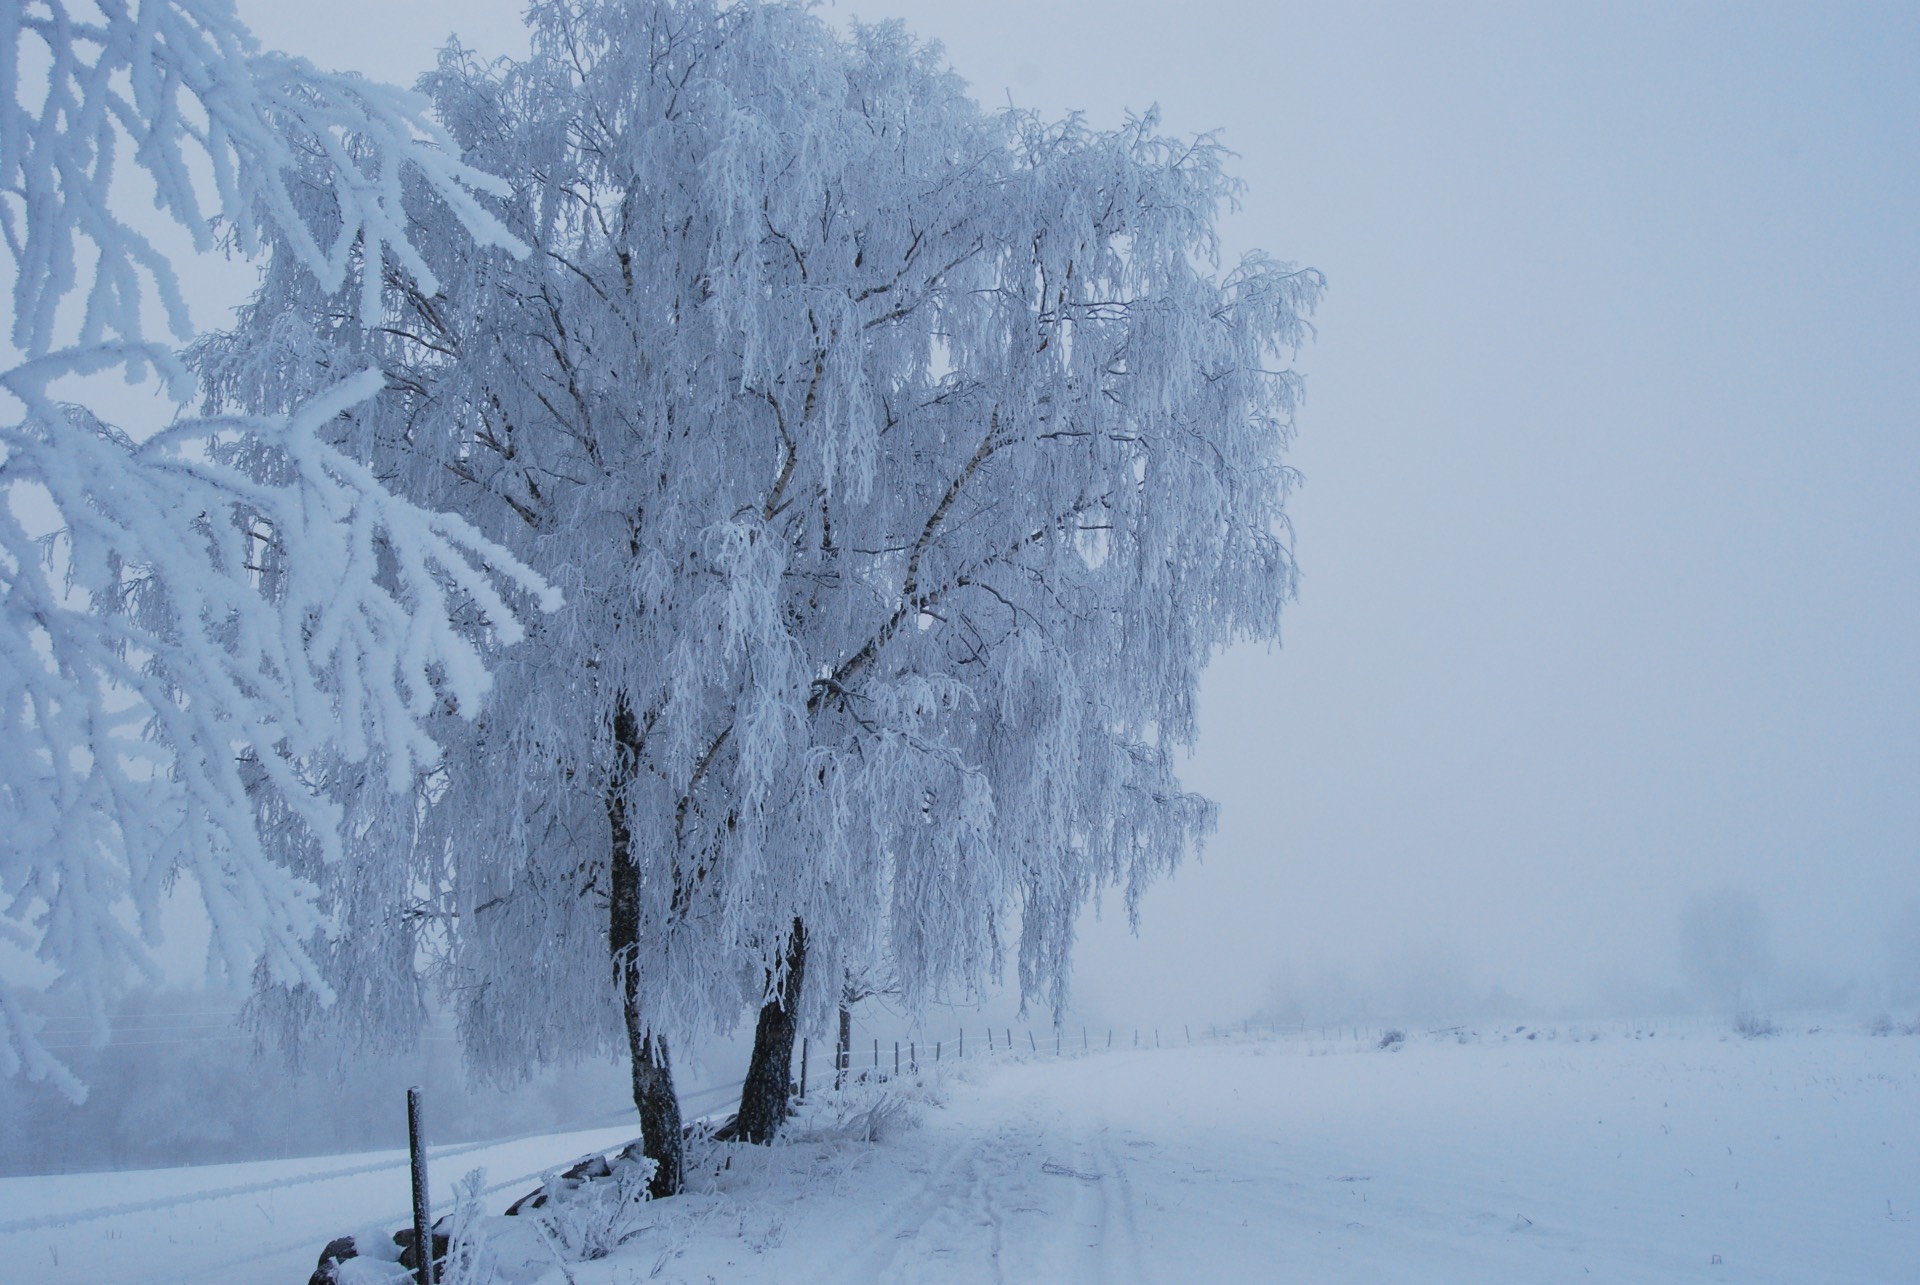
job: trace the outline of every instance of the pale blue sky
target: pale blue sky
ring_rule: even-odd
[[[1677,912],[1691,891],[1749,888],[1771,916],[1782,964],[1835,977],[1885,978],[1885,935],[1899,913],[1920,919],[1920,295],[1920,14],[1912,4],[1393,5],[1027,0],[839,0],[823,16],[899,17],[939,40],[984,102],[1086,112],[1099,124],[1158,101],[1170,132],[1220,129],[1249,188],[1227,239],[1320,267],[1330,279],[1294,461],[1308,477],[1294,508],[1304,583],[1281,652],[1229,656],[1212,673],[1193,784],[1220,799],[1224,823],[1205,863],[1148,895],[1137,942],[1107,923],[1090,930],[1078,985],[1088,1008],[1117,1015],[1231,1017],[1261,1002],[1274,967],[1457,970],[1548,1003],[1586,999],[1596,986],[1675,979]],[[437,4],[242,0],[241,11],[268,43],[387,79],[409,81],[450,28],[483,52],[523,50],[514,0]]]

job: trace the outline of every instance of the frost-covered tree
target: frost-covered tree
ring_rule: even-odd
[[[169,343],[192,337],[179,276],[148,231],[169,221],[200,251],[258,249],[268,235],[327,290],[359,285],[364,316],[378,317],[382,282],[403,279],[429,295],[437,286],[401,210],[403,181],[431,194],[460,236],[511,250],[513,239],[474,199],[498,182],[459,161],[416,97],[258,50],[226,0],[32,0],[0,6],[0,225],[11,267],[12,318],[0,381],[9,397],[0,418],[0,817],[0,931],[91,1012],[103,1038],[108,1004],[129,972],[153,972],[145,951],[163,893],[184,872],[204,897],[220,962],[327,992],[309,945],[324,926],[307,881],[262,847],[255,810],[276,807],[330,860],[340,852],[340,808],[311,765],[364,760],[378,748],[397,786],[438,755],[425,723],[445,703],[471,714],[489,685],[481,649],[516,639],[521,628],[502,592],[546,591],[523,565],[458,517],[430,514],[391,494],[363,464],[322,441],[322,428],[381,387],[378,373],[341,363],[280,416],[177,420],[161,429],[111,425],[81,403],[105,373],[158,377],[184,403],[193,382]],[[36,1023],[0,977],[0,1072],[52,1079],[77,1099],[84,1089],[35,1036]],[[130,223],[120,202],[143,185],[159,215]]]
[[[436,234],[432,206],[413,207],[442,294],[393,285],[373,327],[349,299],[280,264],[233,337],[203,352],[203,369],[222,403],[269,409],[300,399],[346,351],[386,372],[387,389],[338,426],[337,443],[418,502],[459,512],[565,590],[566,603],[506,665],[485,716],[442,737],[450,752],[403,810],[339,775],[342,801],[383,848],[404,838],[419,903],[352,878],[327,883],[341,915],[361,927],[329,956],[335,986],[396,1019],[416,1000],[420,957],[455,999],[469,1053],[504,1075],[625,1036],[658,1193],[677,1189],[679,1135],[664,1041],[760,1010],[758,1049],[737,1129],[755,1139],[779,1127],[795,1022],[826,1022],[849,975],[882,960],[907,1004],[989,983],[1017,921],[1022,993],[1060,1004],[1076,912],[1104,886],[1133,898],[1207,830],[1211,807],[1177,786],[1172,755],[1193,739],[1196,677],[1218,645],[1273,636],[1293,582],[1282,513],[1294,379],[1285,369],[1320,279],[1256,255],[1218,273],[1212,220],[1233,191],[1215,144],[1162,139],[1149,117],[1112,132],[977,109],[931,51],[890,25],[839,36],[799,6],[679,0],[537,3],[529,62],[486,64],[455,48],[423,84],[466,155],[515,185],[494,211],[536,253],[522,264]]]

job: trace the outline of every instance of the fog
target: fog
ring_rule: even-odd
[[[1303,582],[1280,648],[1224,655],[1209,674],[1190,784],[1220,801],[1221,826],[1202,859],[1144,897],[1136,937],[1114,901],[1082,933],[1075,1008],[1096,1021],[1227,1020],[1273,1007],[1639,1009],[1721,1004],[1698,971],[1688,907],[1742,904],[1766,937],[1766,986],[1742,1002],[1872,1007],[1920,999],[1920,544],[1914,520],[1920,451],[1920,15],[1910,6],[1417,6],[845,0],[821,8],[829,21],[899,19],[944,47],[979,99],[1111,122],[1158,104],[1170,132],[1220,131],[1247,186],[1223,252],[1259,247],[1327,273],[1294,460],[1307,481],[1291,505]],[[451,29],[482,51],[524,51],[516,2],[315,7],[249,0],[241,10],[267,43],[405,82]]]
[[[1220,130],[1248,187],[1226,249],[1260,246],[1328,274],[1294,460],[1307,479],[1292,507],[1304,583],[1281,649],[1225,656],[1210,673],[1191,783],[1221,802],[1221,826],[1203,861],[1145,896],[1136,939],[1115,906],[1084,934],[1076,984],[1083,1008],[1124,1021],[1230,1018],[1250,1011],[1451,1013],[1891,1004],[1920,991],[1920,771],[1915,669],[1920,570],[1912,503],[1920,477],[1920,88],[1920,17],[1909,7],[1290,6],[1202,4],[864,5],[940,38],[982,99],[1110,120],[1158,102],[1171,131]],[[1701,967],[1700,906],[1740,905],[1764,948],[1739,990]]]
[[[1221,826],[1201,859],[1143,897],[1136,935],[1117,899],[1084,924],[1070,1025],[1347,1020],[1823,1007],[1864,1012],[1920,1003],[1920,547],[1913,518],[1920,457],[1920,13],[1911,6],[1425,6],[877,0],[821,6],[828,21],[898,18],[939,41],[981,100],[1112,123],[1158,103],[1169,132],[1220,131],[1247,190],[1225,224],[1227,257],[1257,246],[1328,275],[1292,461],[1306,478],[1291,507],[1303,584],[1279,649],[1227,653],[1210,670],[1189,784],[1221,803]],[[517,0],[405,5],[241,0],[263,43],[387,80],[410,82],[451,29],[482,53],[524,52]],[[195,320],[220,325],[232,273],[208,277]],[[190,922],[168,950],[177,975],[199,959]]]

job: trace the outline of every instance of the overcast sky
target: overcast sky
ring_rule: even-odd
[[[1896,920],[1920,943],[1920,541],[1920,8],[1910,4],[1391,5],[1045,0],[842,0],[820,8],[830,22],[898,17],[944,47],[983,103],[1085,113],[1099,125],[1158,103],[1168,132],[1219,131],[1248,187],[1226,242],[1319,267],[1329,279],[1293,461],[1307,478],[1292,508],[1304,581],[1280,650],[1227,655],[1210,672],[1192,784],[1221,802],[1223,823],[1203,862],[1146,896],[1137,940],[1114,910],[1085,933],[1077,985],[1084,1010],[1123,1021],[1233,1018],[1266,1002],[1277,970],[1312,982],[1324,970],[1511,992],[1544,1005],[1642,1002],[1680,979],[1677,921],[1689,895],[1742,888],[1769,918],[1783,973],[1885,986]],[[450,30],[481,52],[524,52],[516,0],[240,1],[262,40],[327,65],[409,83]]]

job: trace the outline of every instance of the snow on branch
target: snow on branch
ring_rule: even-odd
[[[524,256],[526,249],[476,198],[505,184],[464,163],[418,96],[258,49],[227,0],[97,0],[84,14],[62,0],[0,6],[0,228],[13,269],[11,345],[0,380],[19,414],[0,430],[0,819],[0,924],[12,949],[32,953],[104,1033],[107,1008],[129,974],[148,974],[160,903],[180,873],[190,873],[212,921],[214,956],[224,968],[327,989],[309,949],[327,931],[310,882],[261,842],[263,811],[290,813],[325,861],[340,852],[341,810],[313,778],[315,762],[378,762],[396,791],[438,762],[430,719],[475,713],[490,687],[487,654],[522,637],[521,612],[559,606],[558,591],[460,517],[423,510],[327,443],[326,425],[353,414],[385,384],[377,370],[330,379],[283,416],[205,418],[131,434],[53,396],[54,381],[122,369],[132,381],[157,368],[177,401],[192,392],[185,364],[146,330],[143,312],[156,304],[174,341],[192,334],[177,272],[146,230],[116,210],[123,153],[150,182],[154,205],[208,252],[223,232],[244,253],[275,239],[328,291],[359,281],[362,314],[376,316],[385,282],[398,271],[425,297],[440,289],[402,208],[403,182],[431,194],[474,242]],[[38,1040],[28,1009],[0,975],[0,1072],[50,1080],[76,1099],[85,1091]],[[331,200],[294,190],[319,174]]]
[[[337,289],[359,262],[363,316],[372,322],[389,258],[431,295],[439,285],[407,230],[401,182],[410,169],[449,207],[479,243],[526,251],[475,198],[475,192],[501,194],[504,183],[463,163],[419,96],[350,74],[321,74],[303,59],[259,51],[227,0],[98,0],[95,21],[82,20],[61,0],[32,0],[0,17],[0,63],[9,82],[0,102],[0,226],[16,270],[11,341],[29,359],[59,350],[62,306],[73,291],[83,288],[85,305],[70,360],[103,343],[148,347],[140,310],[150,292],[157,297],[175,339],[189,338],[191,327],[174,268],[145,234],[115,212],[112,190],[123,146],[151,182],[154,206],[190,233],[196,251],[210,251],[224,227],[244,253],[259,249],[263,224],[276,228],[323,285]],[[291,186],[306,160],[318,157],[331,177],[334,218],[319,224],[302,217]],[[181,369],[157,350],[147,351],[175,375]]]

